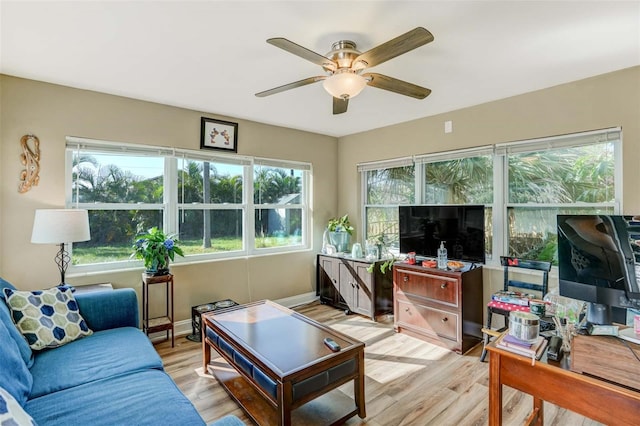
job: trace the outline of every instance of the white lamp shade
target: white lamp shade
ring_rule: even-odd
[[[323,86],[333,97],[340,98],[352,98],[358,95],[366,85],[367,82],[365,78],[352,72],[340,72],[342,73],[337,73],[328,78],[323,81]]]
[[[57,244],[86,241],[90,240],[90,230],[87,210],[75,209],[44,209],[40,210],[36,210],[35,215],[32,233],[31,242],[41,244]]]

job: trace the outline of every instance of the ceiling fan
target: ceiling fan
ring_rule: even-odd
[[[414,84],[376,73],[362,73],[365,69],[373,67],[428,43],[434,40],[433,36],[426,28],[418,27],[408,32],[371,49],[363,53],[357,50],[355,41],[343,40],[333,43],[332,50],[324,56],[310,50],[284,38],[270,38],[266,42],[321,66],[327,75],[315,76],[257,93],[256,97],[264,97],[295,88],[322,81],[324,87],[333,97],[333,114],[340,114],[347,111],[349,99],[358,95],[366,85],[422,100],[430,94],[431,90]]]

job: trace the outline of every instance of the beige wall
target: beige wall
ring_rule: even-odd
[[[349,213],[354,220],[358,241],[362,239],[360,186],[356,163],[457,149],[620,126],[623,132],[623,212],[637,214],[640,210],[640,192],[637,187],[640,180],[640,84],[640,66],[505,99],[384,128],[340,138],[338,148],[340,189],[337,209],[341,213]],[[493,291],[502,287],[502,277],[498,274],[485,272],[485,300]],[[453,121],[453,133],[444,134],[444,123],[447,119]],[[557,286],[557,278],[555,284],[552,277],[550,284]],[[428,97],[422,102],[430,102]]]
[[[312,195],[313,249],[302,253],[275,255],[183,265],[175,264],[172,268],[175,278],[176,321],[190,318],[190,306],[230,297],[241,303],[265,298],[280,299],[315,291],[315,254],[320,250],[324,225],[329,218],[335,215],[337,203],[336,138],[243,120],[212,113],[205,113],[2,75],[0,81],[2,115],[0,119],[0,171],[2,192],[0,199],[0,270],[3,277],[21,289],[35,289],[58,284],[59,274],[54,262],[56,246],[30,244],[34,211],[38,208],[59,208],[64,206],[64,156],[66,135],[106,140],[194,149],[199,149],[200,117],[204,116],[239,122],[238,154],[312,162],[314,171]],[[20,169],[20,138],[29,132],[37,135],[41,143],[41,169],[39,185],[22,195],[17,192]],[[71,276],[67,281],[75,285],[110,281],[116,287],[132,287],[140,291],[140,269],[78,277]]]
[[[640,66],[629,69],[414,121],[345,137],[339,139],[222,116],[5,76],[0,76],[0,172],[2,193],[0,199],[0,274],[23,289],[33,289],[57,283],[58,274],[53,259],[57,248],[30,244],[30,238],[34,209],[64,205],[64,137],[69,135],[108,140],[199,149],[199,118],[204,115],[239,122],[239,154],[313,162],[314,171],[313,192],[313,250],[305,253],[286,254],[175,266],[177,320],[189,319],[191,305],[227,297],[243,302],[265,298],[278,299],[313,291],[315,287],[315,253],[320,249],[322,232],[328,218],[348,212],[355,225],[357,235],[353,242],[361,239],[360,186],[355,164],[363,162],[618,126],[623,128],[624,182],[624,213],[640,212],[640,192],[636,190],[640,160]],[[19,138],[30,131],[41,139],[42,165],[40,185],[25,194],[18,194]],[[110,281],[117,287],[132,287],[140,290],[140,270],[70,278],[72,285]],[[485,298],[501,285],[501,277],[495,273],[485,272]],[[453,120],[453,133],[444,134],[445,120]]]

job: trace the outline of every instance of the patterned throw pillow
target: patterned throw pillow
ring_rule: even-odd
[[[32,349],[39,350],[58,347],[82,337],[94,333],[88,327],[85,321],[79,313],[79,309],[70,288],[56,288],[46,290],[29,292],[12,290],[8,288],[4,289],[7,303],[11,310],[13,320],[22,334],[24,335]]]
[[[21,426],[36,425],[36,422],[27,414],[19,403],[4,389],[0,387],[0,425],[14,425]]]

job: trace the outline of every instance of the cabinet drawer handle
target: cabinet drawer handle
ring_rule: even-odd
[[[403,278],[404,283],[405,282],[408,282],[409,281],[409,277],[405,275]]]
[[[410,308],[406,307],[408,308],[405,308],[405,312],[409,313],[410,312]]]
[[[441,289],[445,289],[447,287],[447,283],[445,282],[443,282],[440,287]]]
[[[447,319],[449,318],[445,317],[440,320],[444,323],[445,323],[449,320]]]

